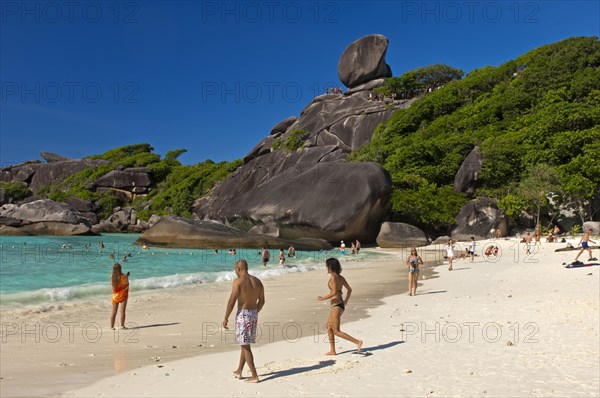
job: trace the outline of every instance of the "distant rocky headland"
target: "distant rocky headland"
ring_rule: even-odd
[[[509,217],[496,199],[476,195],[482,178],[491,162],[477,140],[460,147],[462,154],[453,158],[452,175],[446,183],[456,197],[454,219],[445,230],[437,225],[426,232],[395,217],[395,192],[402,186],[384,165],[392,154],[387,150],[380,155],[372,155],[384,145],[374,141],[377,129],[398,122],[391,118],[416,103],[433,91],[432,98],[452,88],[438,85],[405,86],[408,78],[394,80],[385,59],[389,40],[381,35],[370,35],[351,43],[342,54],[337,73],[346,90],[334,89],[313,99],[298,115],[281,120],[242,160],[224,165],[205,164],[203,169],[191,166],[185,170],[176,160],[178,153],[167,154],[161,161],[147,144],[114,149],[114,153],[82,159],[70,159],[57,154],[41,152],[46,162],[27,162],[0,169],[0,235],[73,235],[130,232],[142,233],[140,241],[151,245],[175,247],[283,247],[293,243],[299,248],[314,250],[328,248],[342,240],[375,243],[385,248],[428,244],[432,234],[438,236],[446,232],[456,239],[485,238],[491,229],[509,230]],[[171,186],[165,195],[165,184],[175,179],[167,176],[176,174],[184,188]],[[136,161],[118,162],[127,156],[137,156]],[[455,109],[437,111],[433,104],[431,112],[449,112]],[[422,121],[419,130],[433,121]],[[393,88],[396,83],[403,85],[401,91]]]

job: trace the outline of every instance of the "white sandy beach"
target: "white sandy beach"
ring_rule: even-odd
[[[71,396],[421,396],[599,396],[600,364],[599,305],[600,266],[566,269],[560,264],[572,261],[576,252],[553,252],[566,244],[543,244],[540,251],[526,259],[522,245],[514,239],[493,242],[500,245],[502,255],[494,262],[478,257],[473,263],[463,260],[456,262],[451,273],[445,265],[435,268],[438,278],[423,278],[416,296],[396,295],[386,298],[383,305],[368,310],[369,317],[342,324],[342,330],[365,341],[365,349],[373,354],[365,357],[353,356],[354,346],[346,341],[337,342],[338,355],[334,358],[323,355],[328,349],[323,332],[296,340],[290,330],[289,340],[254,346],[255,359],[261,383],[253,385],[234,379],[231,373],[236,367],[239,355],[237,350],[205,355],[129,370],[65,394]],[[326,308],[307,302],[289,305],[291,319],[296,306],[314,307],[316,322],[326,317]],[[320,283],[301,287],[315,297],[324,289]],[[359,277],[358,271],[350,269],[343,273],[351,283]],[[179,338],[165,335],[174,345]],[[282,299],[295,294],[282,292]],[[357,295],[353,299],[355,306],[361,298]],[[480,249],[486,242],[479,242]]]

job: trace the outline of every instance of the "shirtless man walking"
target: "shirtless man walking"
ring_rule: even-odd
[[[238,307],[236,318],[236,339],[241,347],[241,354],[238,369],[233,372],[234,377],[241,379],[244,366],[247,362],[251,372],[251,377],[245,381],[251,383],[258,383],[259,379],[255,368],[253,356],[250,345],[256,342],[256,334],[258,315],[265,303],[263,283],[256,277],[248,274],[248,263],[243,259],[236,262],[235,267],[235,272],[238,278],[233,281],[232,291],[227,306],[223,323],[223,327],[228,330],[228,320],[237,300]]]
[[[578,261],[579,256],[586,250],[588,251],[589,255],[589,260],[593,260],[592,252],[590,247],[589,246],[590,242],[595,244],[597,242],[595,242],[590,239],[590,235],[593,231],[590,227],[584,234],[580,242],[579,243],[581,244],[581,248],[574,261]]]

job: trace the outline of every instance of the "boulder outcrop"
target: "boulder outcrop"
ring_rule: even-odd
[[[475,146],[473,150],[469,153],[461,165],[455,177],[454,184],[454,192],[462,192],[470,197],[474,197],[477,186],[477,181],[482,169],[483,161],[477,146]]]
[[[194,205],[194,214],[201,219],[218,221],[246,231],[257,225],[270,225],[279,229],[279,236],[284,239],[296,239],[302,237],[325,239],[331,241],[356,238],[366,242],[373,242],[388,211],[391,183],[389,175],[378,165],[370,163],[345,163],[347,156],[370,142],[377,125],[388,120],[396,110],[409,107],[412,100],[378,101],[370,90],[383,84],[384,78],[392,75],[385,61],[388,39],[380,35],[372,35],[359,40],[348,47],[340,59],[340,76],[344,76],[343,83],[355,89],[343,94],[326,94],[318,96],[301,111],[299,118],[290,117],[277,124],[266,137],[245,156],[243,165],[225,181],[206,196],[197,200]],[[302,137],[300,142],[290,146],[298,136]]]
[[[352,88],[361,84],[375,79],[392,77],[391,67],[385,63],[385,57],[389,41],[384,35],[375,34],[364,37],[350,44],[343,53],[339,61],[338,68],[338,76],[341,82],[348,88]]]
[[[293,242],[265,235],[250,234],[233,228],[214,221],[197,221],[175,216],[164,216],[153,227],[143,233],[136,243],[141,244],[145,243],[151,246],[164,247],[175,247],[205,249],[250,248],[259,248],[267,246],[273,248],[287,248],[291,243],[299,250],[328,250],[332,248],[327,242],[320,240]]]
[[[113,170],[97,179],[93,184],[93,188],[94,188],[100,191],[108,189],[124,192],[130,200],[135,197],[135,195],[148,193],[149,189],[154,186],[151,169],[139,167],[137,168],[127,168],[123,170]]]
[[[587,230],[592,229],[592,233],[596,235],[600,233],[600,222],[596,221],[588,221],[583,223],[582,230],[584,232],[589,231]]]
[[[481,199],[465,204],[461,209],[456,219],[457,226],[451,233],[453,240],[468,240],[473,236],[477,240],[485,239],[489,238],[491,229],[497,229],[499,226],[505,236],[507,234],[509,225],[508,220],[503,213],[498,207],[496,202],[488,198],[481,198]]]
[[[19,234],[48,235],[81,235],[91,233],[91,225],[90,221],[78,212],[72,210],[68,205],[44,199],[19,205],[10,204],[0,207],[0,218],[3,219],[2,225],[19,230]],[[6,234],[12,233],[10,229],[3,228],[1,233]]]
[[[321,238],[331,242],[342,239],[355,238],[369,243],[379,230],[379,225],[388,212],[391,189],[391,179],[388,173],[375,163],[318,162],[334,148],[323,147],[321,152],[311,151],[299,151],[289,157],[276,162],[254,160],[217,188],[201,208],[196,208],[196,215],[203,219],[219,220],[242,230],[247,230],[254,225],[263,224],[277,225],[281,237],[285,239],[297,239],[303,237]],[[285,168],[285,172],[278,172],[272,178],[266,164],[274,165],[278,168]],[[280,155],[273,153],[273,161]]]
[[[377,245],[383,248],[403,248],[415,246],[415,247],[427,245],[428,241],[427,237],[423,231],[416,227],[409,224],[396,222],[384,222],[376,239]]]

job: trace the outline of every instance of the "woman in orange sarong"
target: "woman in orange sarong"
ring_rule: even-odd
[[[110,323],[110,327],[114,330],[114,326],[119,305],[121,302],[121,310],[120,325],[121,329],[125,329],[125,313],[127,304],[129,288],[129,282],[128,278],[131,273],[123,274],[121,265],[118,263],[114,263],[111,280],[113,290],[112,297],[112,311]]]

